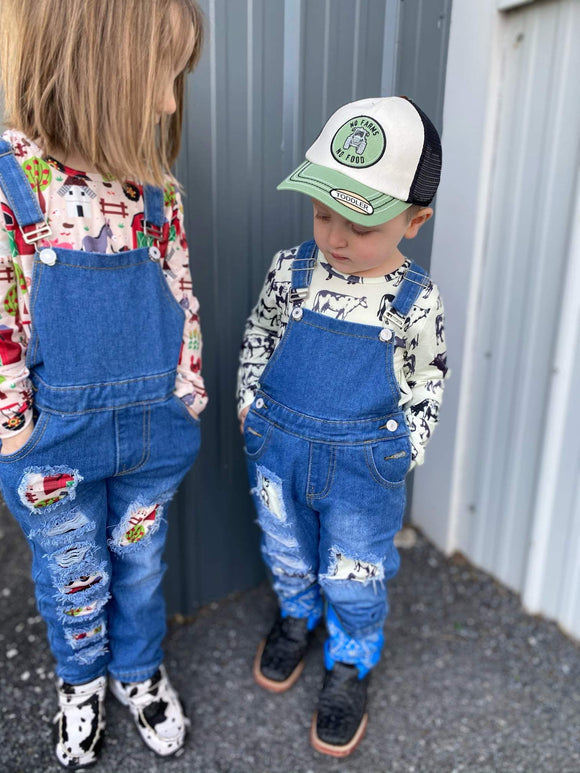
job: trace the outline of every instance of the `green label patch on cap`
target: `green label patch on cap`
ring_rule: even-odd
[[[386,139],[382,127],[373,119],[367,116],[357,116],[343,124],[334,136],[331,145],[331,153],[336,161],[346,166],[356,168],[363,168],[371,166],[378,162],[384,153],[386,146]]]

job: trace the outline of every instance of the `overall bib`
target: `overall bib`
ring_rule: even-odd
[[[362,676],[379,661],[383,640],[382,627],[388,611],[386,581],[397,572],[400,560],[392,539],[401,526],[405,503],[405,478],[412,460],[409,432],[403,411],[399,407],[400,392],[393,365],[394,346],[404,344],[400,337],[405,318],[428,280],[423,269],[413,263],[407,271],[387,316],[393,327],[380,327],[343,321],[301,307],[311,281],[317,247],[314,242],[303,243],[292,265],[292,310],[287,328],[260,379],[260,388],[245,420],[244,434],[252,491],[262,532],[262,553],[271,573],[283,615],[307,618],[312,629],[322,615],[321,589],[326,599],[328,637],[324,651],[328,670],[336,661],[357,665]]]
[[[160,252],[154,243],[164,224],[162,190],[144,186],[146,231],[153,246],[108,254],[37,246],[30,295],[32,330],[26,357],[34,392],[35,424],[31,437],[16,453],[0,456],[0,482],[5,501],[24,531],[33,552],[32,570],[38,607],[47,625],[50,645],[57,662],[57,674],[69,683],[81,684],[109,671],[117,680],[138,682],[153,676],[163,658],[161,644],[165,631],[165,612],[161,584],[165,567],[162,556],[167,531],[166,506],[197,455],[200,441],[199,424],[173,393],[184,325],[184,312],[171,294],[159,262]],[[0,183],[26,239],[33,243],[48,229],[30,185],[6,142],[0,142]]]

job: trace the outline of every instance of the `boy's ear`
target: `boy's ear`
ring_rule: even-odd
[[[422,226],[425,223],[433,216],[434,210],[430,207],[424,207],[416,212],[414,216],[410,221],[404,234],[404,238],[411,239],[415,237]]]

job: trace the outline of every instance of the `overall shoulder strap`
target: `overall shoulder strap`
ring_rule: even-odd
[[[24,241],[28,244],[32,244],[40,239],[51,235],[51,230],[39,206],[38,201],[22,168],[15,157],[13,148],[6,140],[0,140],[0,186],[13,212],[22,233]]]
[[[294,304],[307,296],[315,264],[315,258],[317,246],[313,239],[300,245],[297,253],[292,263],[291,270],[292,274],[290,299]]]
[[[401,321],[407,316],[422,291],[429,286],[430,279],[427,271],[416,263],[412,261],[405,272],[402,283],[389,311],[395,313]]]
[[[162,238],[163,226],[165,222],[164,209],[164,193],[162,188],[149,185],[144,185],[143,190],[145,213],[145,233],[154,239],[158,239]]]

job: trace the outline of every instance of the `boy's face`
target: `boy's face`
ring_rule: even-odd
[[[423,208],[410,222],[406,211],[382,225],[370,227],[361,226],[348,220],[319,201],[312,199],[314,215],[314,240],[331,266],[342,273],[373,277],[390,273],[403,264],[404,256],[398,251],[398,245],[403,237],[413,238],[423,223],[432,216],[431,208]]]

